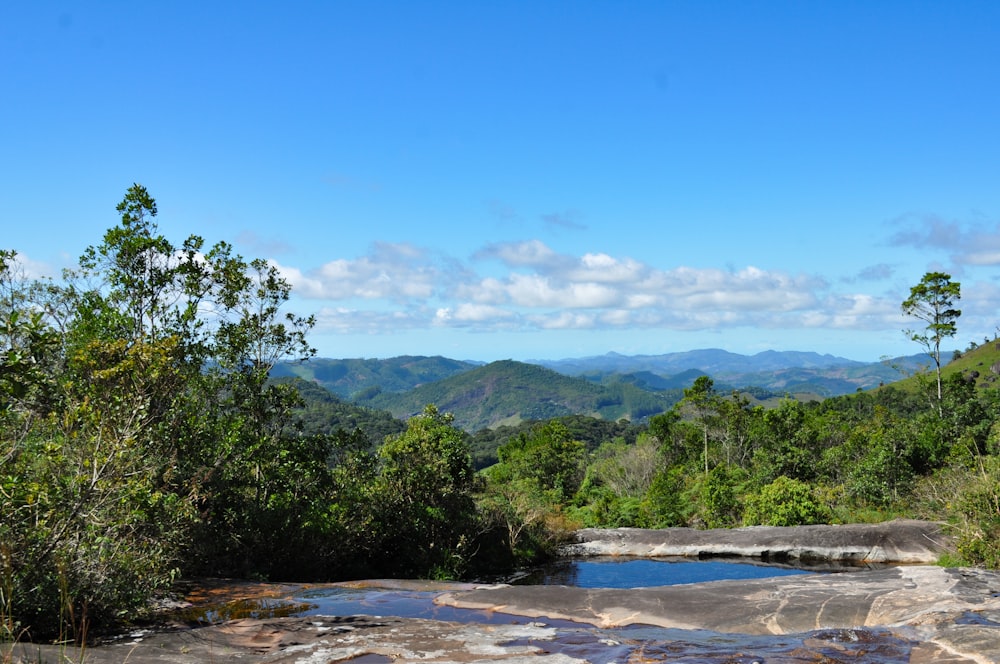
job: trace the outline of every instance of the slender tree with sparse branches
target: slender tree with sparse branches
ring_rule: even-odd
[[[934,361],[936,370],[937,397],[939,416],[942,411],[941,346],[943,339],[955,336],[957,329],[956,322],[962,312],[955,307],[955,302],[960,299],[960,283],[951,281],[951,275],[941,272],[927,272],[918,284],[910,288],[910,295],[901,305],[904,314],[922,321],[927,324],[923,331],[908,330],[904,331],[911,340],[920,344]]]

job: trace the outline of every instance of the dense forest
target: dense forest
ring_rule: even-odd
[[[117,209],[121,218],[59,281],[28,279],[20,273],[15,251],[0,251],[0,639],[73,639],[138,618],[182,576],[213,575],[276,580],[328,580],[378,576],[469,578],[513,568],[551,555],[573,530],[583,526],[694,527],[860,522],[907,516],[945,521],[956,538],[948,563],[1000,566],[1000,399],[993,342],[968,348],[963,365],[941,367],[940,341],[956,334],[958,283],[930,272],[901,306],[922,325],[910,334],[935,361],[935,370],[894,385],[808,404],[786,399],[768,409],[739,394],[718,392],[710,376],[697,376],[677,403],[650,417],[646,424],[540,409],[537,420],[468,433],[432,403],[402,422],[376,409],[351,406],[311,383],[269,376],[277,362],[311,357],[307,336],[313,320],[283,313],[290,286],[266,261],[240,258],[224,241],[210,246],[195,235],[176,245],[157,230],[155,201],[143,187],[134,184]],[[488,386],[502,397],[503,384]]]

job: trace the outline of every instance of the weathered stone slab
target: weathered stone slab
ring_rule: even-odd
[[[631,589],[594,589],[560,586],[503,586],[443,594],[438,601],[452,606],[496,611],[529,617],[572,620],[604,627],[643,624],[672,628],[746,634],[793,634],[825,629],[841,629],[880,626],[898,629],[934,645],[936,653],[951,653],[969,661],[1000,662],[1000,594],[1000,574],[972,569],[948,569],[930,566],[905,566],[849,573],[809,575]]]
[[[647,557],[745,557],[769,561],[777,561],[875,563],[934,563],[947,548],[948,540],[937,523],[913,520],[897,520],[877,524],[827,525],[784,527],[759,526],[731,529],[700,530],[688,528],[649,530],[628,528],[610,529],[585,529],[577,532],[577,543],[566,547],[564,554],[580,556],[596,556],[613,555]]]
[[[650,628],[610,631],[582,626],[575,628],[538,623],[487,625],[416,619],[312,616],[299,618],[245,619],[181,632],[135,634],[117,643],[84,650],[19,645],[13,652],[15,664],[66,664],[70,662],[93,664],[200,664],[206,662],[258,662],[262,664],[396,664],[411,663],[598,664],[684,661],[702,664],[748,664],[761,661],[788,664],[842,663],[863,661],[884,664],[970,664],[973,660],[954,655],[933,644],[919,644],[881,629],[824,630],[793,637],[724,639],[706,632],[663,631]],[[4,651],[0,646],[0,661],[5,662]]]
[[[585,660],[547,651],[544,645],[556,636],[556,629],[540,625],[471,625],[420,619],[310,616],[301,618],[243,619],[218,625],[167,633],[136,634],[119,642],[85,650],[20,644],[7,652],[15,664],[63,664],[67,662],[85,662],[89,664],[202,664],[208,662],[248,662],[274,664],[325,664],[339,662],[358,664],[380,664],[392,662],[464,662],[469,663],[506,662],[510,664],[527,661],[537,664],[582,664]],[[0,648],[0,661],[6,662],[4,651]]]

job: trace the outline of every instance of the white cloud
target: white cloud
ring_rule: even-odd
[[[423,250],[411,245],[381,243],[374,245],[370,255],[351,260],[337,259],[328,262],[316,269],[306,272],[293,268],[276,264],[280,272],[293,286],[297,294],[305,298],[338,300],[355,298],[401,302],[432,297],[436,289],[447,283],[446,275]]]
[[[843,294],[827,298],[820,307],[806,313],[803,317],[803,327],[860,330],[901,329],[906,323],[898,301],[866,294]]]
[[[558,282],[546,276],[513,274],[502,291],[504,298],[516,306],[534,308],[541,307],[574,309],[612,306],[621,300],[620,291],[602,284],[590,282]]]
[[[563,263],[565,259],[561,257],[539,240],[532,240],[523,242],[491,244],[479,251],[475,257],[479,259],[497,259],[509,267],[532,267],[543,270],[557,267]]]
[[[7,261],[7,268],[9,271],[9,276],[15,281],[27,281],[50,278],[54,276],[54,271],[50,266],[42,262],[36,261],[24,254],[17,252],[13,257]]]
[[[454,310],[448,309],[439,309],[438,317],[452,322],[467,323],[478,323],[510,319],[516,316],[513,312],[499,307],[469,303],[461,303]]]
[[[334,332],[373,333],[448,327],[474,330],[643,329],[716,331],[727,328],[752,327],[771,329],[900,329],[899,302],[887,296],[835,291],[828,280],[814,275],[788,273],[748,266],[736,271],[679,266],[664,271],[631,258],[595,252],[574,256],[557,252],[539,240],[522,242],[493,244],[476,253],[468,264],[409,245],[378,244],[364,257],[332,260],[309,272],[282,265],[281,272],[294,284],[296,297],[344,303],[325,307],[318,316],[320,329]],[[476,272],[483,260],[499,260],[507,271],[486,276]]]
[[[648,267],[632,259],[618,260],[604,253],[594,254],[587,253],[580,259],[578,267],[570,272],[568,277],[577,281],[590,281],[608,283],[633,283],[643,278],[649,271]]]
[[[549,314],[532,316],[532,321],[541,329],[553,330],[560,329],[593,329],[596,323],[596,319],[593,313],[585,312],[560,311]]]

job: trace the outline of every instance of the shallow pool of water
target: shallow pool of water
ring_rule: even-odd
[[[420,587],[420,582],[402,582],[381,586],[377,583],[367,582],[358,585],[338,584],[270,586],[271,592],[265,587],[248,586],[246,594],[226,597],[225,589],[213,602],[211,593],[194,591],[189,597],[202,596],[193,607],[180,613],[181,620],[189,623],[208,624],[241,618],[263,618],[301,615],[363,615],[429,619],[460,622],[507,623],[521,621],[502,613],[454,608],[435,604],[433,600],[442,588]],[[565,559],[519,575],[509,581],[516,585],[563,585],[587,588],[630,588],[698,583],[717,580],[750,579],[811,573],[805,569],[721,560],[661,560],[603,557],[601,558]]]

